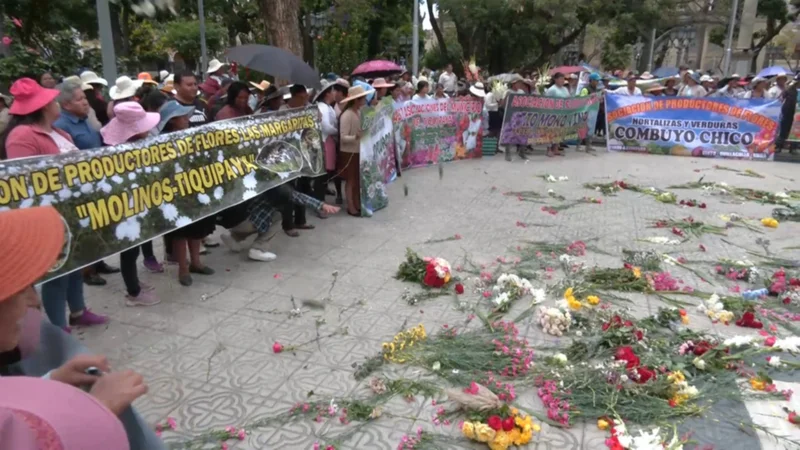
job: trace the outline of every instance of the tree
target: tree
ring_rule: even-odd
[[[301,57],[303,56],[303,37],[301,33],[300,22],[300,0],[261,0],[261,17],[265,25],[269,42],[272,45],[289,51]]]
[[[317,57],[316,62],[322,73],[332,72],[337,74],[344,73],[350,73],[355,67],[366,59],[367,47],[359,29],[352,27],[348,29],[343,29],[337,24],[330,24],[319,37],[317,45]]]
[[[758,71],[757,64],[757,60],[762,50],[777,36],[781,33],[785,26],[796,21],[800,15],[800,0],[792,0],[788,2],[785,0],[759,0],[756,13],[758,17],[762,17],[766,19],[765,28],[753,34],[751,45],[749,50],[751,57],[751,64],[750,71],[754,73]]]
[[[177,51],[188,67],[194,68],[201,56],[199,22],[196,20],[176,20],[166,24],[163,39],[163,46]],[[208,52],[212,54],[222,50],[227,32],[218,24],[206,21],[206,43]]]

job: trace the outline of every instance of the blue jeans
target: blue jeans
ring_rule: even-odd
[[[85,309],[83,286],[83,278],[80,270],[49,281],[42,285],[41,296],[44,309],[51,323],[59,327],[64,327],[68,325],[65,307],[67,304],[71,313],[79,313]]]

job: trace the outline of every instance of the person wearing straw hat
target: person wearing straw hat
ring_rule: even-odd
[[[663,96],[664,94],[665,87],[661,85],[656,85],[647,89],[646,92],[647,96],[656,97]]]
[[[703,86],[699,84],[701,79],[700,75],[696,72],[687,72],[684,78],[684,85],[679,91],[678,96],[689,97],[705,97],[707,94],[707,92]]]
[[[678,90],[676,86],[678,83],[679,78],[675,77],[668,77],[664,82],[665,89],[663,93],[664,96],[668,96],[673,97],[678,95]]]
[[[761,77],[755,76],[750,83],[751,89],[747,91],[742,94],[742,98],[748,99],[753,98],[767,98],[767,89],[769,85],[769,80]]]
[[[9,159],[47,155],[54,155],[78,150],[69,134],[53,126],[61,112],[55,100],[59,94],[59,90],[43,88],[31,78],[20,78],[11,87],[11,92],[16,98],[8,112],[15,118],[0,138],[0,159]],[[83,278],[80,270],[48,281],[42,285],[43,304],[49,318],[52,323],[69,331],[69,325],[83,326],[100,325],[108,322],[108,318],[91,312],[86,306],[83,291]],[[65,313],[68,305],[70,313],[69,320]]]
[[[713,79],[710,75],[705,74],[700,77],[700,84],[704,89],[706,92],[706,96],[713,94],[714,91],[713,86]]]
[[[342,195],[341,178],[336,176],[337,158],[337,150],[339,134],[339,121],[333,106],[335,104],[337,93],[336,89],[337,83],[323,80],[321,89],[314,98],[320,112],[321,122],[322,137],[324,149],[324,158],[327,175],[324,182],[316,183],[319,185],[315,191],[315,197],[319,200],[324,200],[328,183],[333,179],[336,192],[337,203],[341,204],[343,199]]]
[[[10,96],[4,95],[0,92],[0,135],[4,132],[10,120],[9,107],[12,100]]]
[[[107,114],[110,121],[114,116],[114,108],[115,104],[132,99],[136,94],[138,89],[142,86],[143,82],[140,80],[134,80],[127,76],[121,76],[115,81],[115,85],[110,88],[109,95],[112,101],[108,102],[107,109]]]
[[[640,88],[636,86],[638,78],[635,73],[631,72],[626,77],[627,85],[616,89],[610,92],[615,95],[632,96],[641,96],[642,92]]]
[[[255,111],[258,105],[263,99],[267,90],[271,85],[270,81],[263,80],[259,83],[249,82],[253,89],[252,94],[248,102],[248,106]]]
[[[151,130],[156,127],[160,120],[159,113],[146,112],[138,102],[127,101],[115,106],[115,117],[100,131],[105,144],[111,146],[136,141],[147,137]],[[120,253],[120,268],[127,292],[126,299],[126,306],[153,306],[161,301],[153,294],[154,288],[143,283],[138,279],[137,262],[139,254],[139,244]]]
[[[775,78],[775,85],[770,88],[767,92],[766,98],[771,99],[776,99],[780,98],[783,94],[785,92],[788,78],[788,74],[785,72],[783,72],[778,74]]]
[[[376,91],[376,95],[374,101],[376,103],[382,100],[387,94],[388,89],[395,87],[395,83],[390,83],[384,78],[378,78],[373,81],[372,86]]]
[[[343,174],[345,182],[345,190],[348,214],[357,217],[361,217],[360,198],[360,164],[359,160],[360,148],[360,142],[362,135],[360,115],[360,110],[366,103],[366,96],[370,93],[360,85],[349,88],[347,97],[339,103],[344,106],[340,121],[340,148],[339,171]]]
[[[80,78],[82,82],[87,84],[93,88],[91,92],[87,93],[87,99],[94,112],[97,119],[102,126],[106,125],[110,119],[108,116],[107,103],[104,97],[103,91],[108,85],[107,80],[100,78],[94,71],[85,71],[80,74]]]
[[[720,82],[723,86],[714,93],[714,96],[719,97],[735,98],[741,96],[742,92],[742,89],[739,84],[739,79],[741,78],[739,74],[734,74],[729,77],[725,78]]]

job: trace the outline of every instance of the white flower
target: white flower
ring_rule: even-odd
[[[70,198],[72,194],[71,190],[65,186],[60,190],[59,190],[57,194],[60,200],[66,200]]]
[[[174,166],[174,171],[176,174],[179,173],[183,172],[183,168],[181,166],[177,161]],[[154,167],[154,171],[156,168],[158,167]]]
[[[533,298],[532,304],[536,304],[541,303],[546,300],[546,293],[544,289],[532,289],[530,294],[534,297]]]
[[[201,193],[197,195],[197,199],[199,203],[206,205],[210,203],[210,198],[207,194],[203,193]]]
[[[432,364],[432,370],[435,371],[439,371],[441,367],[441,363],[438,361],[437,361]]]
[[[570,255],[566,254],[561,254],[559,257],[559,261],[562,263],[566,264],[570,264],[572,261],[572,259]]]
[[[776,340],[776,341],[773,347],[777,349],[793,353],[800,353],[800,336],[792,336],[785,338]]]
[[[80,224],[82,228],[87,228],[90,224],[90,219],[88,216],[87,218],[81,219],[79,220],[79,224]]]
[[[188,225],[192,223],[192,219],[189,218],[185,216],[179,216],[175,222],[175,225],[180,228]]]
[[[107,194],[111,192],[112,190],[112,186],[104,179],[103,179],[97,183],[97,188]]]
[[[504,292],[501,293],[501,294],[495,297],[494,301],[495,305],[500,306],[501,306],[511,301],[510,300],[508,293]]]
[[[782,363],[779,356],[770,356],[768,359],[768,365],[774,367],[781,367]]]
[[[697,357],[693,359],[693,364],[697,369],[701,370],[705,370],[706,366],[706,361],[700,358],[701,357]]]
[[[120,240],[126,239],[130,241],[134,241],[140,238],[141,231],[141,227],[139,222],[134,216],[118,224],[115,230],[115,236]]]
[[[58,203],[54,196],[50,195],[43,195],[40,197],[40,201],[39,205],[42,206],[48,206],[54,203]],[[21,203],[20,207],[24,207]],[[22,203],[24,204],[24,200]]]
[[[755,337],[751,336],[746,336],[738,335],[740,336],[735,336],[727,339],[723,342],[723,346],[728,347],[736,347],[750,345]],[[777,347],[778,340],[775,345]]]
[[[34,200],[33,198],[29,198],[20,202],[19,208],[27,208],[33,206]]]
[[[545,181],[550,182],[555,182],[558,180],[552,175],[550,175],[548,174],[545,179]]]
[[[243,192],[242,197],[243,200],[247,200],[257,195],[257,193],[255,190],[251,189],[248,189]]]
[[[668,264],[674,266],[679,264],[677,260],[673,257],[665,254],[663,256],[663,261]]]
[[[111,179],[112,181],[117,184],[120,184],[124,182],[124,179],[118,175],[115,175],[111,177]]]
[[[221,200],[224,195],[224,189],[221,187],[223,186],[217,186],[214,190],[213,195],[216,200]]]
[[[655,236],[651,237],[647,237],[640,240],[643,241],[657,244],[668,245],[677,245],[681,244],[681,241],[660,236]]]
[[[729,185],[725,182],[720,182],[716,184],[719,186],[727,187]]]
[[[776,192],[774,195],[775,197],[785,199],[789,198],[789,196],[786,192],[780,191],[782,192]]]
[[[152,168],[149,166],[148,166],[144,168],[145,173],[150,173],[152,172]]]
[[[255,172],[250,172],[250,173],[243,177],[243,186],[247,189],[255,189],[257,185],[257,182],[255,176]]]
[[[552,189],[548,189],[548,194],[553,194],[556,192]]]
[[[173,222],[177,219],[179,214],[177,208],[173,204],[169,203],[163,203],[159,207],[165,219],[169,222]]]
[[[160,168],[158,166],[154,166],[153,168],[152,166],[152,171],[157,173],[160,172]]]
[[[76,191],[72,193],[72,197],[75,198],[79,198],[81,196],[81,192],[80,191]]]
[[[80,191],[85,194],[90,194],[94,191],[94,187],[92,183],[87,183],[80,186]]]
[[[224,155],[221,149],[220,151],[219,149],[217,157],[217,161],[221,163],[224,161]]]
[[[558,179],[558,181],[567,181],[570,179],[566,176],[559,176]]]
[[[562,353],[555,353],[557,354],[553,355],[553,359],[560,364],[566,365],[568,361],[568,359],[566,355]]]
[[[627,375],[623,374],[620,377],[620,379],[623,383],[629,381],[629,377]]]
[[[134,172],[129,172],[128,177],[129,180],[132,181],[136,179],[136,173]]]

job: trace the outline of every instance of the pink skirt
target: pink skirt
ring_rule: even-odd
[[[325,158],[325,167],[328,172],[336,171],[337,164],[336,157],[336,143],[333,137],[329,136],[324,142]]]

